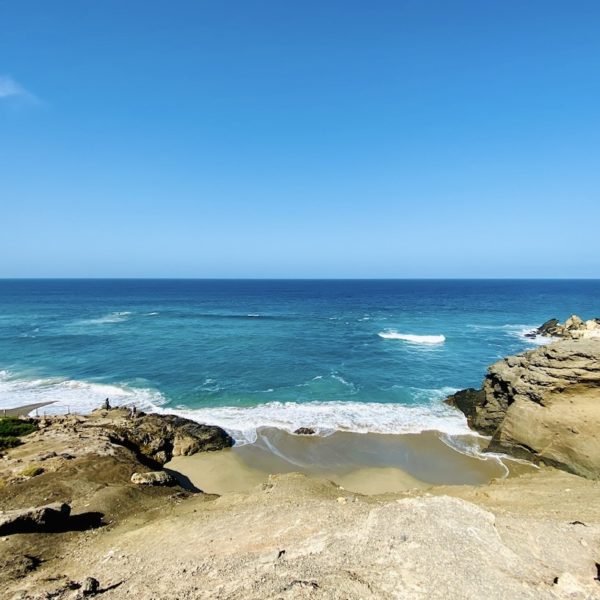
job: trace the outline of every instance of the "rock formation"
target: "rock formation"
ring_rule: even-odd
[[[600,338],[600,318],[595,318],[584,321],[576,315],[572,315],[562,324],[555,318],[547,321],[536,329],[526,334],[526,337],[536,338],[539,335],[543,336],[570,339],[577,339]]]
[[[498,361],[489,368],[481,390],[463,390],[446,400],[464,412],[471,428],[492,437],[487,450],[503,452],[552,465],[589,478],[600,479],[600,440],[597,435],[600,430],[600,339],[567,339]]]
[[[125,418],[115,421],[111,426],[116,435],[116,440],[125,445],[133,445],[145,456],[161,465],[169,461],[173,456],[190,455],[199,452],[220,450],[232,446],[235,442],[221,427],[200,424],[190,420],[173,415],[153,414],[143,414],[133,419]],[[118,409],[110,411],[99,410],[95,413],[115,413]]]
[[[70,506],[65,503],[52,503],[44,506],[34,507],[23,509],[0,511],[0,535],[5,535],[15,533],[41,532],[59,528],[65,524],[69,518],[71,510]]]

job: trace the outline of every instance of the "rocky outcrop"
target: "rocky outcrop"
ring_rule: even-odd
[[[538,328],[526,334],[526,337],[536,338],[539,335],[548,337],[552,337],[568,339],[579,339],[600,338],[600,319],[597,318],[584,321],[576,315],[572,315],[562,324],[555,318],[547,321]]]
[[[498,451],[560,467],[568,471],[591,478],[600,478],[600,440],[597,435],[600,430],[600,340],[592,339],[561,340],[519,355],[507,357],[491,366],[480,390],[463,390],[447,400],[466,414],[470,427],[492,437],[487,450]]]
[[[21,533],[42,532],[61,528],[66,524],[69,518],[71,510],[70,506],[65,503],[55,503],[42,506],[16,510],[0,511],[0,535],[6,535],[16,533]]]
[[[166,463],[174,456],[189,455],[201,452],[220,450],[232,446],[234,441],[229,434],[219,427],[200,424],[190,420],[173,415],[151,414],[145,414],[132,419],[124,419],[114,422],[111,426],[117,436],[115,440],[123,444],[135,447],[146,457],[161,465]]]

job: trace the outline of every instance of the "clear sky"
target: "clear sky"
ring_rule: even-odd
[[[600,1],[540,1],[266,1],[0,0],[0,276],[325,277],[600,277]]]

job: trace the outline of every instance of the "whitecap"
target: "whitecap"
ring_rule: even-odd
[[[379,337],[386,339],[400,340],[415,344],[439,344],[445,342],[446,339],[444,335],[419,335],[400,333],[393,330],[386,330],[378,333]]]
[[[130,311],[116,311],[104,316],[97,318],[84,320],[82,323],[87,324],[97,325],[102,324],[111,324],[123,322],[127,320],[133,313]]]

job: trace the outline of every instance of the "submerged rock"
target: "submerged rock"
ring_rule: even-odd
[[[484,434],[493,436],[486,450],[509,453],[515,456],[549,464],[589,478],[600,478],[600,440],[597,435],[600,430],[600,339],[564,340],[498,361],[489,368],[481,390],[464,390],[449,398],[449,402],[464,412],[471,427]]]

